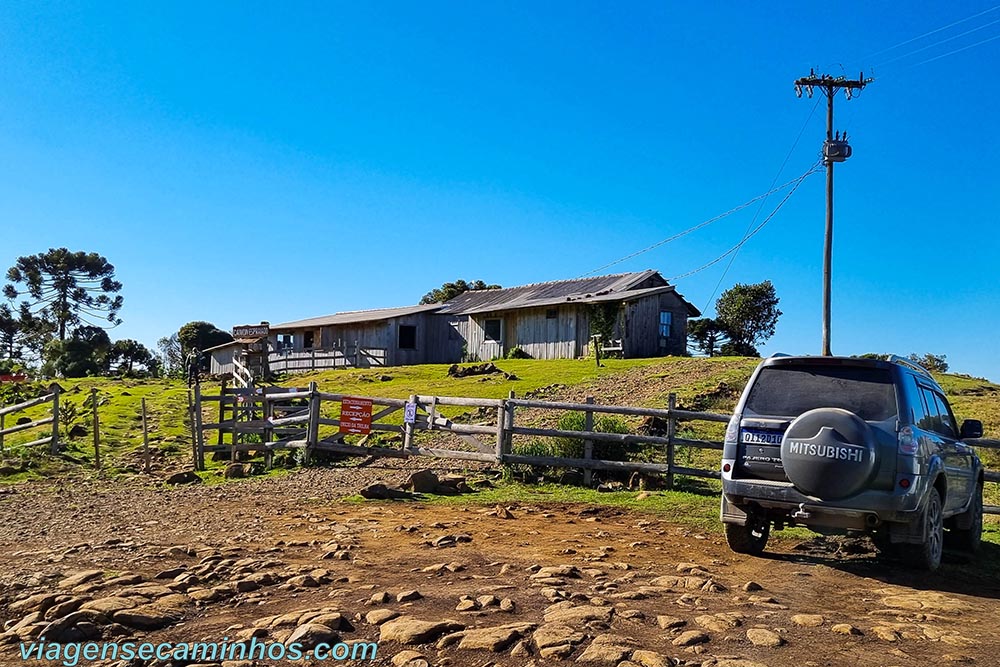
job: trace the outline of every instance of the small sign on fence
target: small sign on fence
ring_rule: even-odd
[[[26,382],[28,378],[26,374],[14,373],[16,374],[0,374],[0,383],[21,383]]]
[[[370,433],[372,417],[372,400],[345,396],[341,401],[340,428],[341,433],[364,434]]]
[[[406,402],[404,409],[404,423],[410,424],[414,424],[416,422],[417,404],[412,402]]]

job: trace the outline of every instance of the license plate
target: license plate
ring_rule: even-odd
[[[780,446],[782,441],[783,433],[779,431],[774,431],[750,429],[742,429],[741,434],[741,442],[744,444]]]

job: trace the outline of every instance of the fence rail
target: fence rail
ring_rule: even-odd
[[[52,454],[56,454],[58,450],[59,400],[62,389],[56,382],[49,386],[48,394],[0,409],[0,455],[5,451],[5,436],[45,426],[51,426],[51,432],[44,437],[27,442],[19,443],[11,446],[22,447],[32,447],[48,443]],[[6,427],[7,417],[40,405],[51,402],[51,416],[45,418],[32,420]]]
[[[276,373],[295,373],[342,368],[360,368],[383,367],[387,364],[388,349],[363,347],[356,343],[354,345],[304,351],[296,351],[286,350],[269,353],[268,358],[269,371]]]

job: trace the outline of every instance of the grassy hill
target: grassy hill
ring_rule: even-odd
[[[323,391],[356,395],[405,398],[412,394],[490,398],[506,398],[509,392],[563,400],[581,400],[592,394],[599,403],[665,407],[669,393],[676,392],[681,406],[722,413],[730,410],[758,360],[737,358],[669,358],[636,360],[605,360],[601,369],[591,360],[503,360],[495,363],[514,379],[501,374],[460,378],[448,377],[446,364],[358,370],[341,370],[290,376],[281,385],[302,387],[315,380]],[[32,461],[29,470],[0,476],[0,485],[34,477],[88,473],[94,462],[88,398],[92,387],[98,389],[103,457],[107,475],[134,471],[142,447],[141,398],[147,399],[151,446],[160,457],[179,463],[190,459],[191,439],[187,418],[187,388],[178,380],[121,380],[97,378],[64,381],[62,433],[67,446],[64,456],[52,458],[37,448],[29,452],[17,445],[45,435],[35,430],[7,436],[0,459]],[[1000,386],[970,377],[944,374],[938,377],[959,418],[979,418],[984,422],[987,437],[1000,438]],[[983,451],[983,458],[1000,469],[1000,456]],[[47,405],[26,412],[31,418],[44,418]],[[205,384],[202,391],[213,393],[218,385]],[[696,435],[720,436],[707,428]],[[44,384],[26,390],[43,393]],[[68,436],[75,425],[75,437]]]

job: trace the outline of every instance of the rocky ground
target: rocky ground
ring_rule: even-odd
[[[305,470],[282,478],[242,480],[218,486],[169,487],[126,481],[59,488],[25,484],[0,496],[0,665],[23,664],[17,644],[40,637],[63,642],[88,640],[215,641],[379,642],[374,665],[472,667],[576,664],[619,667],[885,666],[953,663],[998,664],[1000,638],[993,628],[1000,611],[1000,587],[993,574],[947,565],[935,575],[918,575],[876,559],[863,543],[816,539],[805,543],[778,542],[769,558],[747,558],[730,553],[719,533],[702,534],[653,515],[595,506],[540,505],[482,506],[472,503],[445,506],[412,501],[348,503],[338,499],[376,480],[399,485],[412,470],[380,467]],[[127,665],[188,665],[155,660]]]

